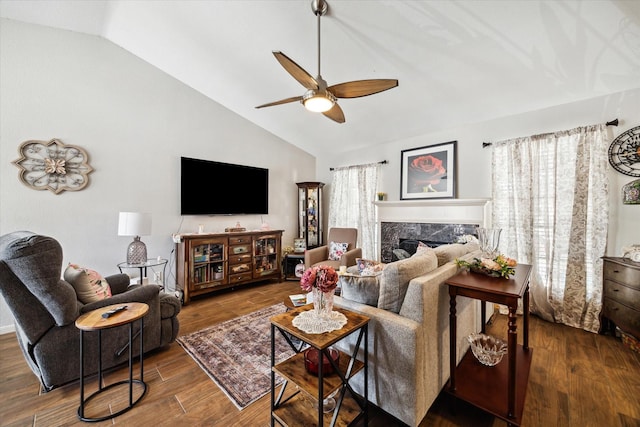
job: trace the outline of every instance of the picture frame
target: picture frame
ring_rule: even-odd
[[[294,253],[304,253],[306,249],[306,242],[304,238],[295,238],[294,241]]]
[[[457,140],[443,143],[404,150],[401,151],[401,183],[400,200],[430,199],[455,198],[456,192],[456,152]]]

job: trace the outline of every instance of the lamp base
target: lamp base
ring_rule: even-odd
[[[127,250],[127,264],[142,264],[146,263],[147,259],[147,249],[145,244],[141,241],[139,236],[135,236],[133,242],[130,243]]]

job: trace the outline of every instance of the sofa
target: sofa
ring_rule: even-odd
[[[144,352],[162,347],[174,341],[179,331],[178,314],[181,308],[179,299],[163,292],[155,285],[130,285],[130,278],[125,274],[115,274],[94,280],[93,294],[95,301],[87,302],[80,301],[86,296],[79,292],[75,282],[83,272],[68,265],[63,275],[74,284],[62,278],[62,249],[58,241],[53,238],[28,231],[19,231],[0,236],[0,292],[13,315],[18,342],[28,365],[40,381],[43,390],[47,391],[75,380],[79,378],[79,352],[80,332],[74,321],[81,315],[106,305],[139,302],[148,304],[150,310],[144,317]],[[103,369],[108,369],[128,361],[129,326],[125,325],[102,331],[102,354],[98,354],[98,333],[85,334],[85,374],[90,375],[98,371],[98,358],[102,359]],[[97,301],[98,282],[108,284],[109,293]],[[139,354],[139,340],[134,340],[133,352]],[[139,330],[137,321],[134,330]]]
[[[341,297],[336,296],[334,302],[335,306],[358,312],[370,317],[368,336],[368,400],[390,414],[410,426],[418,426],[449,378],[449,315],[450,301],[447,286],[443,283],[459,271],[454,258],[469,259],[479,256],[480,252],[477,243],[443,245],[434,249],[424,250],[410,257],[384,265],[380,273],[370,276],[358,276],[358,266],[347,268],[348,274],[340,277]],[[463,297],[457,297],[457,364],[469,347],[466,336],[481,329],[481,302]],[[356,336],[351,336],[335,344],[338,348],[351,354],[356,343]],[[362,394],[364,375],[360,372],[351,381],[356,392]]]

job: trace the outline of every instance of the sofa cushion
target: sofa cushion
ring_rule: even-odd
[[[468,243],[464,244],[456,243],[451,244],[447,244],[436,247],[434,251],[437,257],[438,263],[438,267],[443,265],[460,257],[468,253],[479,249],[479,245],[476,243]]]
[[[341,243],[331,241],[329,247],[329,251],[328,260],[339,261],[346,251],[348,247],[348,243]]]
[[[410,280],[414,278],[425,274],[436,269],[438,264],[437,258],[434,252],[429,250],[421,253],[416,253],[409,258],[390,263],[385,266],[380,277],[380,292],[378,302],[378,308],[384,309],[397,313],[399,312],[405,297]]]
[[[67,267],[64,273],[64,280],[68,282],[72,285],[76,292],[78,300],[85,304],[103,300],[111,296],[111,290],[107,281],[96,271],[70,263]]]

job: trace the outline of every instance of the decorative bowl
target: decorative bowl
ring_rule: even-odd
[[[304,351],[304,357],[305,367],[308,373],[318,376],[319,365],[320,351],[312,347]],[[330,362],[327,356],[323,354],[323,375],[328,375],[334,373],[333,367]],[[333,360],[338,363],[340,354],[338,350],[330,347],[327,351],[329,352]]]
[[[479,362],[487,366],[496,366],[507,352],[508,348],[507,344],[502,340],[489,335],[487,335],[480,333],[469,334],[467,339],[471,345],[471,348],[474,355]]]

